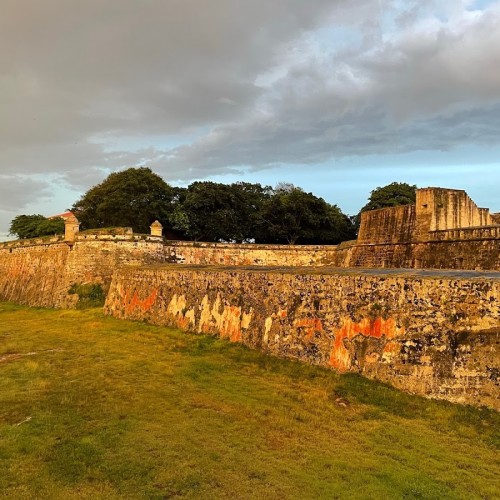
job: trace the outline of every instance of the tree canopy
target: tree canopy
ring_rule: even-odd
[[[203,182],[194,182],[183,191],[179,192],[178,202],[171,217],[173,229],[183,231],[187,237],[195,240],[218,241],[232,241],[241,242],[255,238],[255,232],[261,223],[261,207],[264,200],[268,195],[270,188],[263,188],[260,184],[236,183],[229,185],[207,181]]]
[[[284,183],[278,184],[275,189],[251,183],[234,183],[229,185],[206,181],[193,183],[186,189],[179,192],[179,196],[171,217],[173,229],[181,231],[190,239],[196,240],[237,242],[252,241],[259,243],[306,243],[333,244],[355,237],[353,225],[350,219],[342,213],[338,207],[327,202],[290,184]]]
[[[149,233],[150,224],[157,218],[173,238],[218,242],[246,242],[287,244],[334,244],[355,238],[362,211],[415,203],[416,186],[397,182],[373,189],[367,203],[356,216],[347,216],[338,207],[287,182],[278,183],[275,188],[256,183],[238,182],[229,185],[210,181],[195,181],[186,188],[171,186],[149,168],[141,167],[110,174],[104,181],[88,190],[71,208],[84,229],[124,226],[133,228],[135,233]],[[10,233],[22,238],[28,238],[64,232],[64,223],[62,219],[47,219],[41,215],[19,215],[11,222]]]
[[[169,224],[169,218],[173,211],[173,203],[176,191],[159,176],[147,168],[132,168],[119,172],[110,174],[103,182],[93,187],[78,200],[72,208],[83,229],[124,226],[132,227],[135,232],[142,233],[149,233],[149,227],[152,222],[157,219],[164,225]]]
[[[144,167],[130,169],[109,175],[103,182],[93,187],[74,204],[72,210],[80,221],[82,229],[122,226],[131,226],[135,232],[149,232],[149,226],[156,219],[177,233],[178,237],[194,240],[238,242],[253,241],[263,243],[305,243],[334,244],[354,237],[354,227],[350,218],[343,214],[336,205],[330,205],[326,201],[287,183],[278,184],[275,189],[255,183],[236,182],[230,185],[208,181],[193,182],[187,188],[171,187],[149,169]]]
[[[11,235],[15,235],[20,239],[34,238],[37,237],[64,233],[64,220],[60,218],[49,219],[39,214],[35,214],[31,215],[17,215],[11,222],[9,231]]]
[[[354,229],[349,218],[343,214],[336,205],[330,205],[326,201],[289,184],[279,184],[271,197],[264,203],[262,216],[265,226],[261,237],[264,242],[294,244],[298,242],[305,244],[309,243],[326,244],[335,244],[354,237]]]
[[[382,187],[378,187],[371,192],[368,202],[361,210],[360,212],[401,205],[414,204],[416,200],[416,185],[411,185],[404,183],[394,182]]]

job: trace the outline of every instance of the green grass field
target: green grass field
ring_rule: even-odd
[[[499,498],[499,413],[417,398],[353,375],[340,376],[328,370],[270,357],[215,338],[188,334],[175,330],[107,318],[98,310],[60,311],[27,308],[0,303],[0,497],[17,499],[132,498],[421,498]]]

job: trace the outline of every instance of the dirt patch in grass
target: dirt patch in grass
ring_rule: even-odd
[[[29,352],[25,353],[11,353],[0,356],[0,363],[5,362],[11,361],[25,357],[34,356],[35,356],[41,353],[39,352]],[[58,349],[50,349],[42,352],[45,352],[43,353],[52,352],[59,352],[62,350]]]

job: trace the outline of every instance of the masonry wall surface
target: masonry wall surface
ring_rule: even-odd
[[[403,205],[405,206],[393,207],[389,209],[382,209],[363,212],[361,215],[361,224],[357,242],[360,244],[365,244],[369,243],[373,244],[386,243],[398,244],[411,242],[415,230],[416,218],[416,214],[415,205]]]
[[[351,371],[389,383],[401,389],[429,397],[477,405],[486,405],[499,409],[499,387],[500,279],[426,278],[408,275],[370,275],[351,272],[313,271],[309,269],[285,270],[258,268],[225,268],[181,266],[158,266],[141,268],[124,268],[115,274],[104,310],[113,316],[178,327],[185,330],[215,334],[274,355],[288,357],[336,369],[342,372]]]
[[[334,245],[330,246],[322,245],[281,245],[239,244],[169,241],[165,247],[166,257],[170,262],[191,265],[233,265],[237,266],[244,265],[282,266],[314,266],[339,265],[338,247]]]
[[[433,269],[493,270],[500,271],[500,239],[471,239],[459,241],[449,240],[402,244],[350,245],[339,249],[338,262],[340,267],[394,268]]]
[[[425,189],[418,189],[416,193],[416,206],[417,224],[421,237],[425,232],[441,230],[485,226],[494,224],[488,209],[478,207],[465,191],[439,188],[427,188]]]
[[[335,267],[389,267],[414,268],[500,270],[500,241],[497,227],[474,229],[474,228],[436,232],[436,241],[421,243],[380,244],[359,244],[350,241],[337,246],[239,245],[207,243],[164,242],[159,238],[149,238],[137,235],[79,234],[75,242],[70,244],[57,237],[0,244],[0,300],[9,300],[33,306],[74,307],[77,298],[67,293],[72,284],[98,283],[107,291],[114,271],[125,265],[140,265],[165,262],[184,264],[234,265]]]
[[[391,207],[361,213],[361,223],[357,241],[358,245],[373,244],[377,245],[386,244],[423,243],[436,240],[462,240],[499,238],[500,230],[498,214],[490,214],[489,209],[478,207],[465,191],[440,188],[426,188],[416,190],[416,201],[415,205]]]
[[[116,236],[111,239],[106,239],[102,237],[77,241],[70,252],[66,268],[63,272],[65,276],[66,283],[100,283],[106,293],[109,288],[111,278],[115,270],[125,265],[140,265],[164,262],[164,248],[161,240],[152,241]]]
[[[379,243],[362,244],[355,241],[343,243],[337,246],[285,245],[271,245],[204,243],[167,242],[165,248],[165,260],[169,262],[188,265],[216,265],[239,266],[253,265],[264,266],[348,267],[453,269],[486,270],[500,270],[500,226],[491,228],[452,230],[435,232],[435,239],[423,242]]]
[[[29,245],[24,242],[22,246],[11,245],[0,248],[0,300],[11,301],[32,306],[53,307],[63,303],[63,297],[68,294],[64,277],[70,251],[70,247],[64,242],[47,242]]]
[[[70,308],[75,306],[78,296],[67,293],[72,284],[99,284],[107,292],[114,271],[124,265],[141,265],[160,262],[164,262],[164,249],[162,240],[151,241],[139,237],[119,235],[78,235],[76,241],[70,244],[55,238],[11,242],[0,245],[0,300],[11,301],[32,306],[57,307]]]

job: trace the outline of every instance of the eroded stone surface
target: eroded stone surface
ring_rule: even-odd
[[[499,409],[499,400],[500,280],[472,278],[468,279],[388,275],[384,276],[283,271],[253,269],[228,271],[223,269],[159,266],[155,268],[124,269],[115,275],[105,307],[107,313],[120,318],[143,320],[158,324],[180,327],[185,330],[219,335],[274,355],[292,358],[337,369],[342,372],[355,372],[390,383],[399,388],[422,395],[478,405],[487,405]]]
[[[133,236],[89,235],[79,234],[75,242],[69,244],[57,238],[46,240],[29,240],[0,245],[0,300],[11,301],[32,306],[57,307],[69,308],[75,305],[78,296],[67,293],[72,284],[82,284],[91,283],[100,284],[106,293],[109,288],[112,275],[115,270],[125,265],[141,265],[165,261],[165,253],[162,241],[148,241]]]

